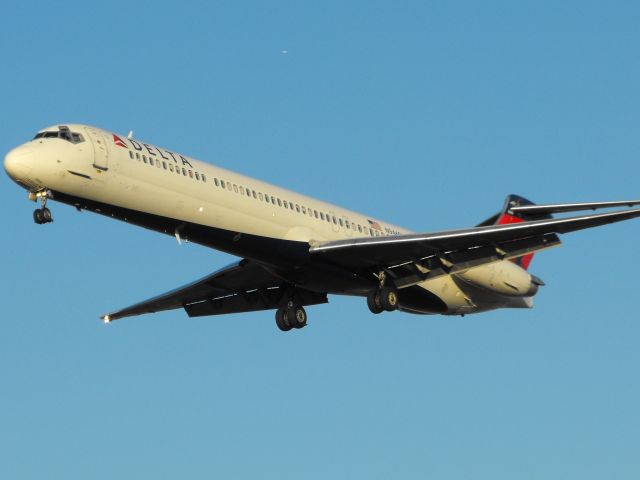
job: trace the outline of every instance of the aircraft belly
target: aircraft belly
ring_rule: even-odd
[[[312,291],[362,295],[372,288],[374,280],[356,275],[352,272],[311,257],[308,242],[281,239],[262,235],[257,235],[201,224],[194,222],[116,206],[112,204],[72,196],[62,192],[53,192],[56,200],[116,219],[172,236],[177,230],[183,240],[193,242],[237,256],[252,259],[273,267],[274,273],[282,277],[284,282],[301,285]]]

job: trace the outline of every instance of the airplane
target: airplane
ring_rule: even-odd
[[[53,221],[48,201],[53,200],[175,237],[178,242],[189,241],[240,257],[239,261],[191,283],[137,304],[100,316],[105,323],[131,316],[182,308],[189,317],[207,316],[275,309],[276,326],[284,332],[307,326],[306,306],[328,303],[329,294],[363,297],[373,315],[396,310],[416,314],[466,315],[502,308],[533,308],[533,298],[545,282],[528,271],[534,253],[560,245],[557,235],[639,217],[640,208],[627,208],[579,216],[554,218],[554,214],[640,205],[640,200],[557,204],[536,204],[518,195],[508,195],[500,211],[474,227],[418,234],[392,224],[218,167],[133,138],[83,124],[60,124],[40,130],[33,139],[11,150],[4,159],[4,168],[12,180],[28,191],[28,199],[42,204],[33,213],[34,222],[43,225]]]

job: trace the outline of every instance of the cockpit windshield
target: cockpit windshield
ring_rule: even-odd
[[[37,133],[34,139],[51,138],[59,138],[70,142],[76,144],[84,142],[84,138],[81,134],[74,132],[70,131],[68,127],[61,126],[58,131],[46,131]]]

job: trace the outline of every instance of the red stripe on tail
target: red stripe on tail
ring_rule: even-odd
[[[534,254],[532,253],[523,256],[515,258],[510,261],[512,261],[523,268],[523,269],[527,270],[533,258]],[[515,216],[504,213],[497,222],[498,225],[507,224],[511,224],[524,222],[523,219]]]

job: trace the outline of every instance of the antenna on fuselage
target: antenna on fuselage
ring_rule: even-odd
[[[128,139],[132,139],[133,135],[133,130],[130,130],[127,136]]]

